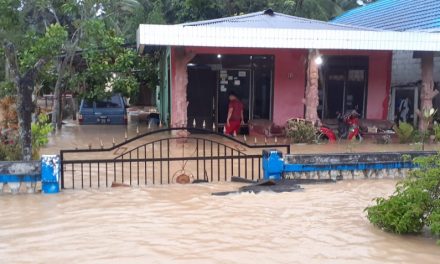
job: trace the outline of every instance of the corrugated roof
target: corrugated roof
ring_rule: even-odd
[[[436,32],[440,32],[440,0],[379,0],[379,1],[351,10],[336,18],[332,22],[343,24],[373,28],[385,30],[404,31],[413,31]]]
[[[184,27],[211,27],[256,28],[301,29],[345,30],[375,30],[357,26],[345,25],[332,22],[327,22],[321,21],[286,15],[281,13],[274,12],[270,9],[267,10],[243,15],[203,21],[193,22],[181,24]]]

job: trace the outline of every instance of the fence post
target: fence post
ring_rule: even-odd
[[[276,150],[263,150],[263,166],[264,180],[281,180],[284,169],[284,162],[282,158],[282,154],[280,151]]]
[[[43,155],[41,161],[41,173],[42,189],[43,193],[51,194],[52,193],[59,193],[59,185],[60,171],[61,167],[60,166],[60,159],[58,155]]]

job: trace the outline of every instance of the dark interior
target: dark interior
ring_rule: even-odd
[[[320,117],[326,119],[332,119],[337,117],[337,113],[340,112],[344,113],[354,109],[358,111],[362,117],[365,117],[366,107],[365,103],[367,94],[368,66],[368,56],[329,56],[324,59],[324,63],[322,67],[322,72],[320,86],[320,108]]]
[[[244,105],[244,118],[246,123],[251,119],[272,119],[272,105],[273,73],[274,57],[267,55],[263,56],[247,55],[202,54],[204,55],[196,55],[194,59],[188,64],[188,85],[187,94],[189,103],[188,110],[188,122],[192,122],[196,118],[196,124],[202,125],[204,120],[207,127],[214,123],[218,126],[222,126],[226,121],[229,101],[228,96],[233,91]]]

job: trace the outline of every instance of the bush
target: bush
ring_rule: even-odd
[[[21,160],[21,145],[16,130],[5,130],[6,132],[0,134],[0,160],[8,161],[12,161]],[[52,124],[48,123],[49,120],[47,115],[41,114],[38,118],[37,122],[32,124],[32,157],[34,160],[39,159],[39,153],[40,149],[48,143],[48,136],[52,129]]]
[[[17,135],[16,134],[12,132],[7,132],[9,133],[1,133],[0,140],[0,161],[11,161],[20,160],[21,158],[21,147],[17,139]]]
[[[435,135],[435,140],[436,142],[440,142],[440,125],[437,123],[435,123],[433,127],[434,137]]]
[[[39,150],[48,143],[48,136],[49,134],[53,129],[51,122],[50,124],[48,115],[44,114],[40,114],[37,121],[31,125],[32,137],[33,156],[34,158],[38,158],[39,154]]]
[[[4,81],[0,82],[0,98],[2,98],[8,96],[15,96],[16,94],[16,90],[13,82],[7,81]]]
[[[375,198],[376,205],[371,206],[366,208],[368,218],[370,222],[386,231],[401,234],[416,234],[421,232],[424,227],[428,227],[433,235],[440,235],[440,153],[434,156],[417,158],[413,161],[420,167],[410,173],[408,177],[396,185],[396,190],[393,195],[388,198]]]
[[[396,124],[393,128],[394,132],[395,131],[400,143],[409,143],[413,141],[414,139],[415,134],[413,126],[411,124],[403,122],[401,122],[397,127]]]
[[[300,119],[291,119],[287,121],[286,128],[286,136],[291,139],[292,142],[297,143],[311,143],[315,141],[316,139],[316,131],[315,127],[312,122],[306,120]]]
[[[15,101],[16,101],[14,97],[10,96],[6,96],[0,99],[0,118],[1,122],[0,127],[5,128],[17,128],[18,126],[18,118],[16,110]]]

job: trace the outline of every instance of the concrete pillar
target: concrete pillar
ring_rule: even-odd
[[[60,163],[60,159],[58,155],[43,155],[41,161],[41,173],[42,189],[43,193],[49,194],[54,193],[59,193],[59,183],[61,171]]]
[[[422,52],[421,57],[422,79],[422,86],[421,93],[420,97],[421,101],[419,116],[423,115],[423,111],[433,108],[433,99],[438,93],[438,91],[434,89],[434,80],[433,76],[434,68],[434,56],[433,52]],[[419,127],[419,131],[426,131],[427,127],[426,121],[422,118],[420,118]]]
[[[314,61],[319,55],[316,50],[310,50],[309,53],[308,58],[307,79],[307,83],[304,102],[305,106],[305,119],[312,121],[315,123],[320,121],[317,110],[318,109],[319,101],[318,88],[319,82],[318,84],[319,78],[319,65]]]
[[[174,66],[173,78],[172,89],[172,102],[171,125],[174,127],[181,127],[187,125],[187,109],[188,105],[187,98],[187,89],[188,79],[187,64],[194,58],[195,54],[186,52],[185,48],[175,48],[172,56],[174,56],[173,60]]]

